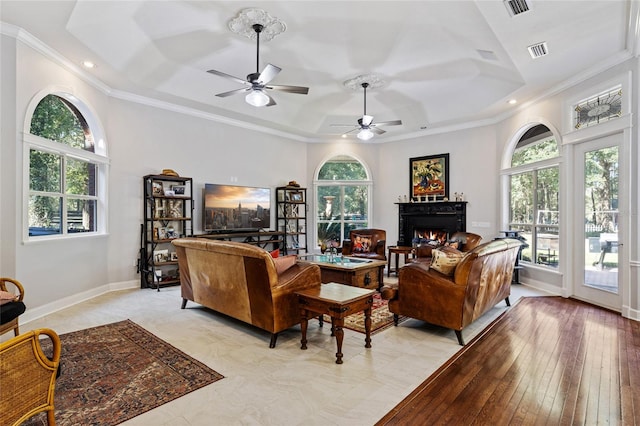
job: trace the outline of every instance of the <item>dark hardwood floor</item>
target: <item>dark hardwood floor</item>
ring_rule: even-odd
[[[640,323],[624,318],[619,314],[575,300],[558,297],[532,297],[523,299],[466,346],[376,424],[379,425],[436,425],[440,424],[483,425],[547,425],[633,425],[640,424]]]

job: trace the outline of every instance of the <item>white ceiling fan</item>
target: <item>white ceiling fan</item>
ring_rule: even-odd
[[[376,123],[373,123],[373,116],[367,115],[366,106],[366,92],[369,85],[367,81],[360,84],[364,90],[364,113],[362,117],[357,120],[358,125],[350,131],[343,133],[343,137],[358,130],[357,138],[365,141],[371,139],[376,134],[382,134],[386,132],[385,130],[378,128],[381,126],[389,126],[402,125],[402,120],[394,120]],[[354,125],[338,124],[333,124],[332,127],[354,127]]]
[[[248,92],[245,98],[246,102],[256,107],[277,105],[272,97],[267,94],[265,89],[278,90],[290,93],[303,94],[308,94],[309,88],[307,87],[283,85],[267,85],[282,69],[272,64],[267,64],[263,70],[259,73],[259,54],[260,34],[264,27],[260,24],[253,24],[251,28],[256,32],[257,38],[256,72],[247,75],[246,80],[215,70],[208,70],[209,73],[224,77],[245,85],[243,88],[217,94],[218,97],[225,97],[246,92]]]

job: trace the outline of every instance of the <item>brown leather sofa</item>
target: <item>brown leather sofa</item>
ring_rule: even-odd
[[[448,239],[448,243],[457,243],[457,249],[463,252],[467,252],[478,246],[483,238],[480,235],[472,233],[459,231],[461,232],[456,232]],[[435,247],[427,245],[422,246],[415,247],[414,256],[411,262],[418,263],[425,262],[430,263],[432,251]]]
[[[453,271],[453,276],[449,276],[437,271],[425,263],[411,263],[401,268],[397,285],[385,285],[381,291],[383,298],[389,300],[388,307],[393,314],[397,326],[399,314],[455,330],[460,345],[464,345],[462,329],[471,323],[502,300],[509,306],[510,287],[515,261],[521,242],[514,239],[501,239],[479,245],[464,255]]]
[[[182,310],[186,307],[187,301],[192,301],[216,311],[265,330],[271,333],[270,348],[275,347],[278,333],[301,322],[301,313],[295,292],[302,289],[321,286],[319,267],[306,262],[296,261],[294,256],[273,259],[267,251],[253,245],[237,242],[210,240],[195,238],[181,238],[171,241],[177,251],[181,282]],[[288,261],[288,269],[278,272],[283,267],[277,266],[278,259]]]
[[[342,241],[342,254],[345,256],[350,256],[369,259],[380,260],[386,260],[386,231],[381,229],[357,229],[350,231],[349,238]]]

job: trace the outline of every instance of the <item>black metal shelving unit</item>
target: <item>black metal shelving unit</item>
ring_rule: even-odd
[[[193,211],[194,207],[192,178],[166,175],[145,175],[143,179],[144,202],[143,207],[143,223],[141,227],[141,242],[139,266],[139,271],[141,275],[141,288],[154,288],[159,291],[160,287],[180,284],[177,256],[174,248],[171,244],[172,239],[193,235]]]

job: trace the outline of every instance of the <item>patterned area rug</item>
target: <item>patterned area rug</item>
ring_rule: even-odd
[[[372,319],[371,334],[374,334],[392,326],[393,326],[393,313],[389,312],[388,307],[388,301],[381,298],[380,294],[376,292],[374,296],[371,319]],[[359,312],[359,313],[346,317],[344,327],[364,334],[365,333],[364,320],[364,312]],[[323,320],[328,323],[331,324],[331,319],[328,315],[324,315]],[[401,323],[409,318],[400,315],[399,319],[399,323]]]
[[[118,322],[61,335],[62,352],[61,357],[61,374],[56,383],[55,396],[55,418],[58,425],[116,425],[143,413],[225,377],[150,333],[130,320]],[[24,425],[46,425],[46,414],[42,413],[29,419]],[[44,353],[51,353],[49,344]]]

